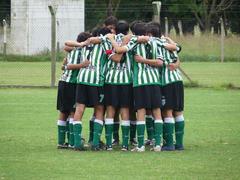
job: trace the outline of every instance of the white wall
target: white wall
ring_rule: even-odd
[[[51,50],[51,16],[47,5],[51,5],[52,1],[48,0],[12,0],[11,3],[11,43],[8,47],[8,53],[10,50],[12,54],[23,54],[28,55],[40,53],[47,50]],[[76,39],[79,32],[84,31],[84,0],[55,0],[54,3],[57,7],[57,11],[56,16],[59,23],[59,29],[57,29],[57,38],[62,46],[64,41],[68,39]]]

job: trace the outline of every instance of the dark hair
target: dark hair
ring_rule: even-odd
[[[136,23],[134,26],[135,35],[145,35],[146,33],[146,26],[145,28],[146,23],[142,22],[140,23]]]
[[[110,16],[106,18],[104,22],[105,26],[113,25],[116,26],[118,21],[118,19],[114,16]]]
[[[161,35],[160,24],[156,22],[150,22],[146,24],[146,33],[148,34],[149,32],[152,36],[156,37],[160,37]]]
[[[116,34],[117,34],[121,33],[125,35],[128,34],[129,29],[129,25],[126,21],[122,20],[118,22],[116,28]]]
[[[103,28],[99,28],[98,35],[98,36],[103,35],[105,35],[112,32],[111,31],[110,29],[106,27],[101,27]]]
[[[135,34],[135,29],[134,28],[137,23],[142,23],[144,22],[140,20],[136,20],[130,23],[130,29],[133,34]]]
[[[97,37],[99,33],[100,27],[94,27],[91,31],[91,33],[93,37]]]
[[[91,34],[87,32],[81,32],[77,37],[77,42],[81,42],[85,41],[92,36],[91,35]]]

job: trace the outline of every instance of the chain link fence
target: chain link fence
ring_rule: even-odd
[[[47,6],[34,5],[27,8],[20,6],[18,11],[12,10],[11,21],[7,21],[6,31],[4,31],[4,25],[0,26],[0,85],[21,86],[51,86],[51,15]],[[167,17],[161,17],[161,25],[163,33],[169,36],[181,45],[183,50],[180,54],[181,61],[201,61],[216,62],[225,61],[240,62],[240,52],[239,50],[240,40],[239,36],[234,34],[229,31],[226,36],[224,32],[221,31],[217,34],[216,33],[202,34],[199,27],[196,25],[192,34],[183,34],[181,25],[184,20],[178,21],[178,34],[173,25],[168,21]],[[90,30],[93,26],[102,24],[104,19],[100,16],[96,23],[96,18],[90,17],[85,21],[84,16],[84,4],[79,4],[74,6],[58,6],[56,16],[56,35],[57,53],[56,76],[55,86],[57,84],[57,80],[61,73],[60,66],[62,59],[65,55],[62,49],[65,41],[69,39],[76,40],[77,34],[85,29]],[[146,13],[151,13],[150,16],[142,17],[134,17],[134,12],[124,9],[120,9],[120,12],[132,14],[126,20],[130,22],[134,20],[142,20],[146,22],[151,21],[152,13],[152,7],[150,3],[147,7]],[[138,10],[143,7],[137,6],[135,8],[133,5],[131,9]],[[86,11],[93,11],[92,7],[86,7]],[[219,29],[221,29],[221,23],[219,23]],[[79,9],[82,10],[79,14]]]

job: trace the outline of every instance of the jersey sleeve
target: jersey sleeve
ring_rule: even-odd
[[[126,51],[129,51],[133,49],[137,46],[138,42],[137,41],[137,36],[132,36],[132,37],[128,43],[127,45],[123,46],[124,47],[128,50]]]
[[[108,55],[110,50],[112,50],[112,46],[110,41],[108,40],[106,36],[100,35],[102,36],[99,36],[100,41],[101,39],[101,44],[104,51],[104,53]]]

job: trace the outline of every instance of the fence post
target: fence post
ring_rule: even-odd
[[[165,17],[165,36],[168,36],[168,30],[169,32],[168,23],[168,19],[169,18]]]
[[[3,55],[5,56],[7,52],[7,24],[5,19],[3,19]]]
[[[53,6],[48,6],[49,9],[51,14],[51,87],[54,87],[55,86],[56,72],[56,8],[51,7]]]
[[[60,51],[60,47],[59,36],[59,22],[57,19],[57,60],[59,60]]]
[[[182,21],[180,20],[178,21],[179,35],[182,36],[183,34],[182,25]]]
[[[223,20],[221,17],[219,21],[220,22],[221,28],[221,62],[224,62],[224,42],[225,32],[224,27]]]
[[[161,2],[159,1],[153,1],[152,3],[154,16],[153,17],[153,21],[156,22],[160,23],[160,16]]]

